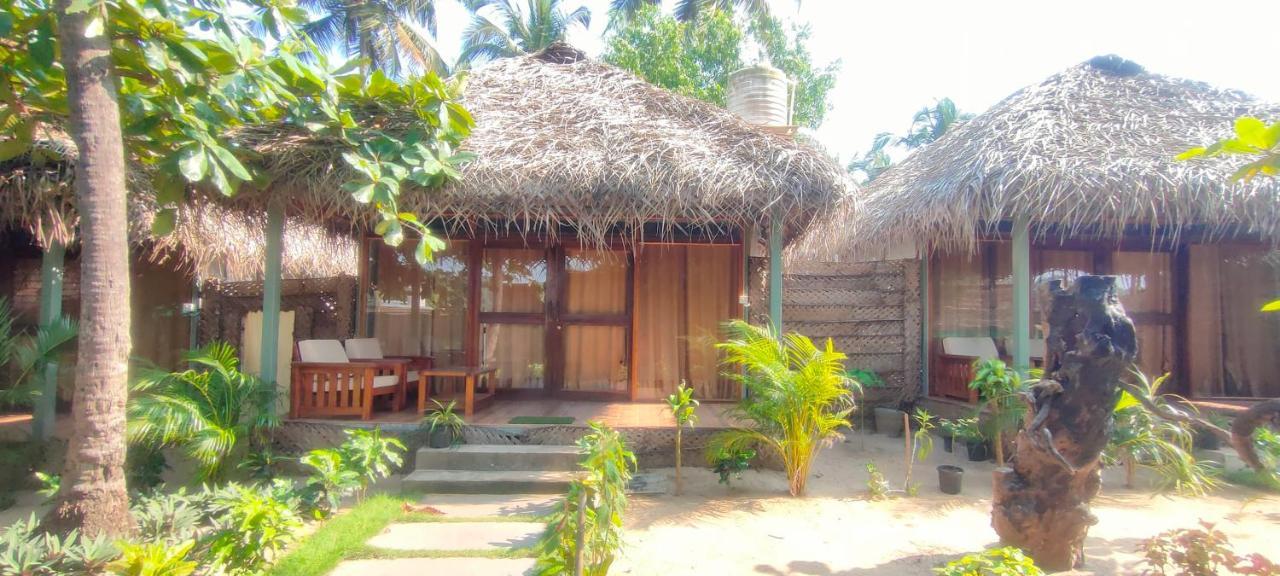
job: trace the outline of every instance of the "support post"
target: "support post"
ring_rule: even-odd
[[[268,209],[264,260],[265,264],[263,290],[263,318],[262,325],[260,378],[266,382],[275,382],[277,378],[278,359],[279,319],[281,304],[282,262],[284,223],[283,206],[273,203]]]
[[[783,266],[782,259],[784,226],[780,217],[776,213],[770,220],[770,228],[768,236],[769,262],[769,319],[771,328],[776,334],[781,335],[783,327]]]
[[[65,245],[55,240],[51,240],[43,253],[42,262],[39,322],[41,328],[48,327],[62,316],[63,285],[65,265]],[[52,437],[55,428],[58,373],[58,365],[56,361],[50,361],[44,366],[40,375],[39,393],[34,402],[32,429],[32,438],[38,441],[44,441]]]
[[[1014,368],[1025,377],[1030,366],[1029,350],[1030,332],[1030,296],[1031,290],[1029,220],[1023,216],[1015,220],[1013,228],[1012,262],[1013,284],[1013,309],[1012,348],[1011,352]]]
[[[919,338],[921,366],[920,370],[921,376],[921,394],[922,398],[928,398],[930,393],[930,368],[931,362],[930,351],[931,301],[929,272],[930,266],[930,257],[927,253],[921,256],[919,273],[920,277],[921,332]]]

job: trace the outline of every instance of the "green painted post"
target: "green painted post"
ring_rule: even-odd
[[[921,395],[925,398],[929,397],[930,387],[930,351],[929,344],[930,316],[930,304],[929,255],[925,254],[921,258],[919,274],[920,278],[921,306],[921,332],[919,337],[921,366]]]
[[[1030,296],[1031,290],[1029,221],[1025,218],[1019,218],[1014,222],[1013,231],[1012,260],[1013,284],[1013,310],[1012,357],[1015,369],[1025,376],[1030,366],[1029,350],[1030,332]]]
[[[263,313],[261,351],[261,366],[260,377],[264,382],[276,382],[278,360],[279,320],[281,303],[282,263],[284,224],[283,208],[273,203],[268,209],[266,236],[263,299]]]
[[[62,316],[63,285],[65,265],[65,245],[56,241],[51,241],[43,253],[42,262],[39,322],[41,327],[47,327]],[[39,394],[34,401],[32,432],[34,439],[43,441],[52,437],[55,428],[58,373],[58,364],[51,361],[43,367],[39,390]]]
[[[776,216],[770,219],[770,228],[768,238],[769,260],[769,317],[770,325],[776,334],[782,334],[783,324],[783,264],[782,260],[783,242],[783,226],[781,218]]]

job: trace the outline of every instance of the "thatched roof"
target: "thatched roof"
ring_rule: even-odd
[[[793,225],[804,221],[850,188],[843,170],[823,154],[799,142],[750,125],[724,109],[655,87],[630,73],[586,58],[571,47],[559,44],[538,55],[498,60],[474,71],[464,80],[463,103],[477,123],[464,146],[479,158],[464,168],[461,182],[437,191],[406,188],[401,207],[421,215],[444,216],[454,225],[496,228],[511,226],[553,234],[565,226],[587,238],[601,240],[609,231],[633,231],[650,222],[678,225],[712,225],[763,220],[766,213],[779,209]],[[236,137],[262,154],[263,167],[275,177],[271,187],[294,198],[293,208],[323,222],[339,218],[368,219],[368,211],[355,211],[348,196],[337,188],[348,176],[339,149],[300,130],[244,130]]]
[[[1180,162],[1173,159],[1183,151],[1230,136],[1234,119],[1245,114],[1280,121],[1280,105],[1260,102],[1242,93],[1150,73],[1133,63],[1113,56],[1093,59],[1018,92],[914,154],[867,185],[856,202],[849,202],[813,224],[792,248],[793,258],[829,260],[872,255],[895,246],[914,245],[931,249],[973,250],[979,236],[1021,216],[1036,224],[1035,234],[1115,237],[1129,227],[1139,227],[1156,242],[1171,242],[1192,230],[1214,237],[1241,235],[1280,242],[1280,181],[1262,176],[1247,184],[1230,181],[1240,156]]]
[[[183,207],[178,217],[178,224],[172,233],[159,237],[151,235],[151,225],[157,211],[146,190],[147,180],[135,167],[129,180],[131,194],[129,210],[130,237],[135,247],[154,262],[171,263],[204,278],[232,281],[260,279],[264,268],[265,217],[254,213],[229,209],[203,201],[194,201]],[[76,146],[62,131],[43,125],[37,130],[31,150],[27,154],[0,164],[0,229],[13,228],[26,230],[42,244],[54,240],[70,244],[75,242],[78,223],[74,197],[72,161]],[[316,278],[357,274],[357,242],[348,234],[334,233],[320,226],[295,220],[288,223],[286,229],[283,271],[286,278]]]

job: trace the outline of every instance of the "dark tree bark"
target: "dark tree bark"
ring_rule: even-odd
[[[62,487],[54,505],[44,520],[46,529],[64,532],[76,528],[89,535],[124,535],[132,530],[125,480],[125,404],[127,397],[127,372],[130,347],[129,284],[125,164],[116,89],[111,67],[109,38],[104,34],[86,38],[86,24],[98,7],[68,15],[69,0],[58,1],[61,60],[66,73],[71,134],[78,149],[75,167],[75,186],[80,223],[81,314],[73,409],[74,425],[62,478]]]
[[[1089,527],[1097,522],[1088,507],[1101,485],[1100,455],[1108,440],[1118,384],[1136,357],[1137,343],[1133,326],[1116,297],[1114,276],[1082,276],[1068,289],[1057,281],[1052,283],[1045,377],[1028,392],[1028,422],[1016,438],[1013,468],[999,468],[994,474],[992,524],[1004,543],[1025,549],[1042,568],[1056,571],[1074,568],[1083,560],[1083,546]]]

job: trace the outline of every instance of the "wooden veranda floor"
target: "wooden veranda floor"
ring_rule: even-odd
[[[505,399],[498,397],[487,407],[479,409],[467,423],[477,425],[511,425],[511,419],[521,416],[534,417],[560,416],[575,418],[571,425],[583,425],[592,420],[598,420],[616,428],[647,427],[666,427],[672,425],[671,413],[664,402],[620,402],[582,401],[562,399]],[[702,404],[698,411],[698,428],[722,428],[731,426],[729,418],[724,414],[732,405],[728,403],[708,403]],[[375,411],[373,419],[363,424],[401,424],[416,423],[420,418],[415,409],[411,407],[403,411],[391,412],[384,409]],[[311,421],[361,423],[359,419],[307,419]]]

